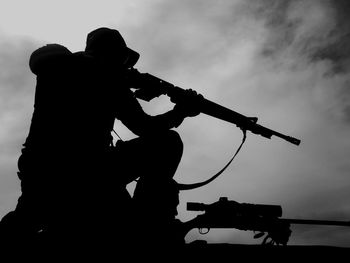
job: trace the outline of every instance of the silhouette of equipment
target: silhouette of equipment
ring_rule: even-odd
[[[288,219],[280,218],[282,215],[282,207],[278,205],[252,204],[241,203],[231,200],[226,197],[221,197],[218,201],[211,204],[196,203],[190,202],[187,203],[187,211],[200,211],[204,212],[193,219],[184,223],[185,233],[195,228],[198,228],[200,233],[204,234],[208,233],[211,228],[234,228],[239,230],[260,232],[254,235],[254,238],[260,238],[265,235],[262,244],[281,245],[287,245],[290,236],[292,232],[290,229],[290,224],[319,225],[324,225],[343,226],[350,227],[350,221],[337,221],[319,220],[297,219]],[[206,232],[202,231],[207,228]]]
[[[257,124],[258,118],[256,117],[248,117],[211,101],[202,97],[200,97],[197,102],[200,112],[211,116],[234,124],[238,127],[245,131],[250,131],[255,134],[262,136],[269,139],[273,136],[278,137],[296,145],[300,145],[300,140],[298,139],[267,128],[261,125]],[[128,71],[129,78],[132,83],[134,89],[136,89],[134,93],[137,98],[147,101],[149,101],[161,95],[166,95],[170,97],[171,101],[176,102],[183,100],[185,94],[185,90],[157,77],[154,76],[148,73],[140,73],[136,68],[129,68]]]

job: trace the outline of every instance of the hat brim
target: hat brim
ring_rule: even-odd
[[[128,68],[133,67],[137,62],[140,56],[141,55],[137,52],[127,47],[126,46],[127,53],[127,57],[124,63],[124,66]]]

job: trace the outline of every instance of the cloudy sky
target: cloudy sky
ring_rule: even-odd
[[[0,0],[0,218],[15,207],[20,191],[16,163],[30,124],[36,80],[28,68],[28,59],[32,51],[46,43],[61,43],[74,52],[84,49],[86,34],[97,27],[106,26],[118,29],[124,36],[129,46],[142,54],[136,67],[142,72],[149,72],[182,87],[195,89],[207,98],[248,116],[258,116],[260,124],[302,140],[301,146],[296,146],[274,137],[270,140],[248,133],[247,142],[235,161],[219,178],[209,185],[194,191],[182,193],[179,209],[179,219],[186,220],[196,215],[185,210],[187,201],[211,203],[223,195],[239,202],[274,204],[283,205],[284,217],[338,220],[350,220],[350,86],[349,64],[350,52],[350,4],[345,0],[215,0],[194,0],[64,1],[38,1]],[[241,132],[233,125],[201,114],[197,118],[187,119],[178,129],[185,144],[185,152],[176,177],[178,181],[188,183],[204,180],[222,168],[234,152],[241,139]],[[294,226],[290,244],[350,246],[350,229],[335,227]],[[211,242],[258,243],[252,239],[253,234],[234,230],[212,230],[207,236],[201,236],[194,230],[187,236],[188,241],[198,238],[206,239]],[[172,106],[165,97],[150,104],[143,103],[145,110],[151,114],[163,112]],[[114,129],[125,139],[135,137],[117,121]]]

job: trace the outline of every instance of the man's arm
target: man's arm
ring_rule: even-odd
[[[136,98],[130,90],[126,90],[123,97],[123,101],[117,104],[120,104],[117,111],[117,118],[122,121],[122,123],[136,135],[141,136],[153,134],[174,128],[179,126],[183,121],[187,117],[192,117],[198,115],[199,111],[196,109],[195,105],[190,105],[194,97],[199,96],[197,93],[191,90],[188,91],[188,99],[183,101],[176,104],[173,109],[165,113],[154,116],[145,113],[140,104]]]

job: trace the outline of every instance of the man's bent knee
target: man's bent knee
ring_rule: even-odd
[[[123,170],[127,171],[130,176],[129,180],[134,179],[138,176],[144,176],[149,177],[148,174],[151,174],[150,178],[172,178],[174,175],[181,160],[183,152],[183,143],[181,138],[177,131],[169,130],[157,134],[157,135],[136,138],[129,141],[123,142],[117,157],[120,162],[119,167],[123,167]]]
[[[168,130],[160,135],[158,140],[162,147],[166,148],[167,149],[172,149],[177,151],[182,154],[183,150],[183,144],[182,140],[180,136],[177,131],[172,130]]]

